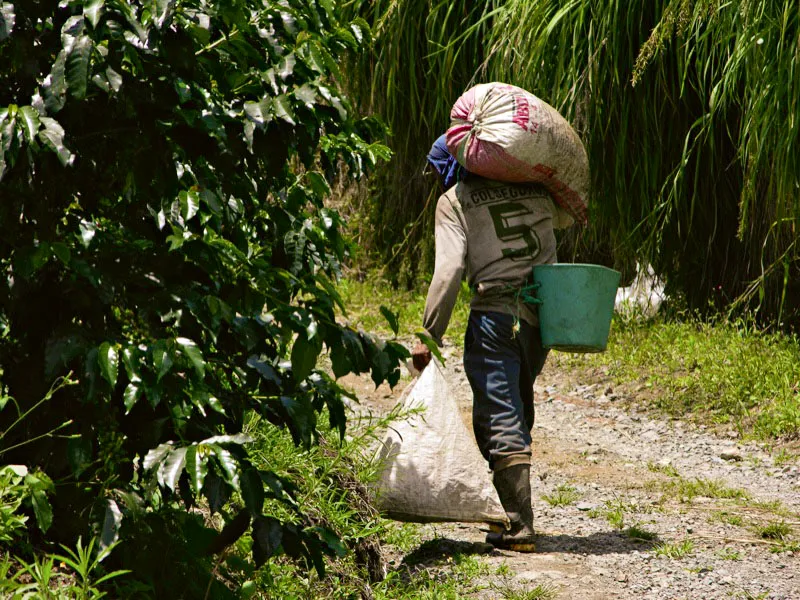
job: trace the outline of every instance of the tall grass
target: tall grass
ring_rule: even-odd
[[[797,228],[800,209],[800,13],[794,0],[566,0],[488,0],[482,3],[410,0],[350,1],[348,8],[365,16],[375,29],[375,52],[352,71],[354,88],[365,107],[382,114],[391,125],[396,158],[378,184],[372,215],[372,246],[383,250],[383,261],[420,265],[420,240],[429,240],[431,218],[430,183],[420,176],[429,144],[448,124],[448,110],[462,90],[477,81],[501,80],[527,88],[560,110],[575,126],[588,148],[592,173],[591,227],[562,239],[562,259],[589,259],[629,268],[635,260],[651,262],[673,290],[681,290],[693,308],[749,308],[775,323],[800,324],[800,272]]]

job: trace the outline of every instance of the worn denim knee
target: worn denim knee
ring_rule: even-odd
[[[473,392],[473,427],[479,449],[492,469],[499,461],[504,462],[516,455],[530,455],[531,431],[534,419],[533,383],[544,364],[547,354],[542,348],[539,330],[523,321],[515,328],[515,317],[506,313],[471,311],[465,339],[464,367]]]

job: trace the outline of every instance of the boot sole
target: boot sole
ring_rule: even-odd
[[[514,544],[510,544],[505,548],[512,551],[522,553],[535,553],[535,543],[516,543]]]
[[[532,540],[527,542],[521,541],[517,542],[509,540],[503,540],[500,535],[489,534],[486,539],[486,543],[490,544],[498,549],[508,550],[523,553],[531,553],[535,552],[535,544]]]

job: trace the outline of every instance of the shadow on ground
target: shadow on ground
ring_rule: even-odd
[[[589,555],[620,554],[649,550],[662,541],[658,538],[646,541],[632,538],[622,532],[616,531],[594,533],[584,536],[542,533],[538,534],[536,540],[537,553],[565,553]],[[497,552],[510,552],[505,550],[498,551],[487,543],[460,541],[442,537],[426,541],[404,557],[400,567],[428,567],[440,565],[467,555],[490,554]]]
[[[584,536],[541,533],[537,536],[536,546],[537,552],[548,553],[568,553],[592,555],[619,554],[649,550],[662,541],[657,537],[651,540],[642,540],[633,538],[620,531],[603,531]]]

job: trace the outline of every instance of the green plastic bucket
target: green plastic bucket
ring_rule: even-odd
[[[543,347],[555,350],[586,353],[602,351],[606,349],[617,289],[620,279],[620,272],[603,266],[588,264],[565,264],[537,265],[533,270],[534,283],[539,284],[536,295],[541,302],[538,308]]]

